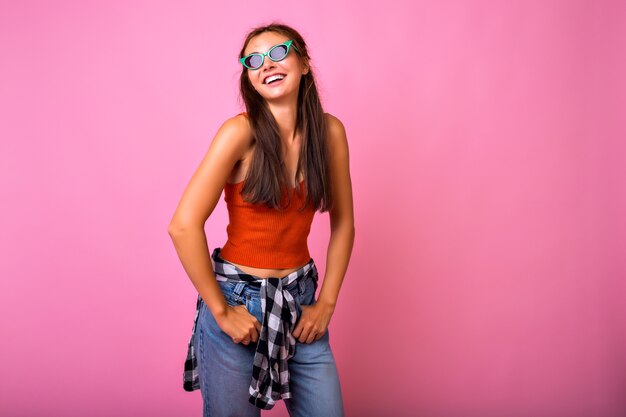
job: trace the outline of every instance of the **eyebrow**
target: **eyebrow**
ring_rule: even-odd
[[[288,41],[282,41],[280,42],[279,42],[271,46],[266,50],[268,50],[277,45],[283,44],[284,43]],[[253,53],[262,53],[258,51],[254,51],[252,52],[248,52],[250,53],[243,55],[245,56],[249,55]]]

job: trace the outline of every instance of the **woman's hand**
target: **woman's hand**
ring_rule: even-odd
[[[216,317],[215,319],[218,325],[227,335],[231,337],[234,343],[240,343],[247,345],[251,342],[257,342],[262,326],[255,316],[249,313],[245,305],[238,305],[234,306],[228,305],[223,315]]]
[[[292,334],[296,339],[302,343],[311,343],[321,338],[325,333],[333,313],[334,313],[334,306],[325,303],[318,300],[317,303],[310,305],[301,305],[302,309],[302,313]]]

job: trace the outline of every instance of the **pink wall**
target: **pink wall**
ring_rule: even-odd
[[[3,2],[0,9],[0,226],[2,230],[0,268],[0,416],[201,416],[201,394],[182,391],[182,368],[195,308],[195,291],[182,268],[166,230],[181,193],[221,123],[237,112],[237,54],[247,28],[277,18],[300,29],[310,45],[326,110],[343,120],[350,144],[357,236],[350,266],[330,328],[348,416],[508,417],[581,416],[614,417],[626,415],[626,121],[625,2],[611,1],[340,2],[326,0],[315,3],[272,2],[127,2]],[[324,271],[329,216],[317,214],[309,243],[320,271]],[[205,227],[211,249],[224,243],[227,217],[223,200]],[[282,404],[266,415],[287,415]]]

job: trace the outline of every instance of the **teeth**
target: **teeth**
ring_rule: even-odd
[[[273,81],[279,79],[283,79],[285,75],[279,74],[271,76],[267,78],[266,77],[265,83],[268,84]]]

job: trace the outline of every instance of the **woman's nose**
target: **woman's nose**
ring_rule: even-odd
[[[275,66],[274,62],[267,56],[266,57],[265,55],[264,60],[262,67],[264,70],[274,68]]]

